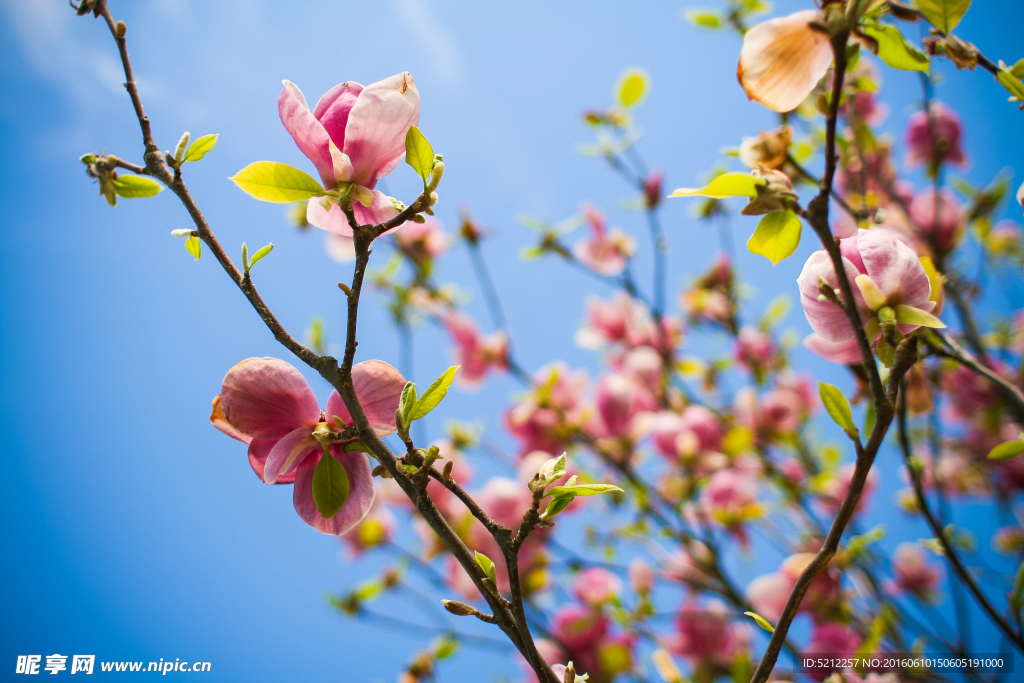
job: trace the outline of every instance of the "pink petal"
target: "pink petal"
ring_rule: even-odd
[[[310,427],[299,427],[277,441],[269,453],[264,464],[263,480],[267,483],[272,484],[276,483],[279,477],[295,470],[297,466],[320,447],[318,443],[312,436]]]
[[[396,431],[395,415],[406,381],[399,371],[385,362],[377,360],[369,360],[354,365],[352,369],[353,386],[360,403],[371,425],[380,437]],[[338,415],[346,425],[353,425],[352,417],[336,389],[329,398],[327,408],[328,422],[332,428],[336,428],[333,418]]]
[[[224,413],[221,396],[217,395],[213,400],[210,419],[212,424],[223,433],[231,437],[244,443],[248,444],[252,441],[252,437],[242,433],[235,428],[227,419]]]
[[[813,30],[808,25],[810,21],[822,19],[817,10],[802,10],[787,16],[766,21],[750,29],[745,35],[737,71],[738,78],[748,97],[775,111],[788,112],[799,106],[825,74],[832,61],[832,49],[827,35]]]
[[[397,210],[389,197],[381,192],[373,190],[374,200],[370,207],[364,207],[360,202],[353,201],[353,209],[356,219],[360,225],[370,224],[377,225],[385,222],[398,215],[399,211]],[[388,234],[398,229],[397,227],[382,234]]]
[[[278,359],[268,358],[250,358],[239,363],[229,370],[222,383],[221,401],[226,419],[239,431],[254,438],[280,438],[300,426],[313,427],[319,421],[320,409],[316,398],[306,381],[298,370],[286,362]]]
[[[351,237],[353,232],[343,211],[336,205],[332,204],[329,212],[320,203],[320,198],[309,198],[307,205],[307,221],[312,225],[328,232],[344,236]]]
[[[363,88],[349,114],[343,151],[349,156],[356,170],[355,182],[372,189],[378,179],[390,173],[400,161],[405,151],[405,138],[410,126],[418,124],[420,108],[419,95],[411,76],[407,71]]]
[[[285,81],[278,102],[280,118],[286,129],[290,133],[300,150],[316,167],[325,186],[331,188],[335,187],[333,164],[330,154],[328,142],[330,138],[323,126],[310,111],[301,90],[289,81]]]
[[[845,341],[839,342],[830,341],[815,332],[803,339],[803,345],[810,351],[831,362],[843,364],[857,364],[864,362],[856,338],[851,338]]]
[[[322,451],[306,458],[297,470],[293,495],[293,503],[298,514],[308,525],[325,534],[341,535],[348,531],[361,521],[369,511],[373,503],[375,494],[369,460],[365,454],[357,451],[343,452],[339,445],[331,445],[331,452],[343,466],[348,476],[350,488],[348,499],[337,514],[329,520],[324,519],[317,508],[312,494],[312,483],[315,469],[323,455]]]
[[[819,291],[819,276],[823,277],[834,289],[838,284],[830,258],[826,251],[822,250],[812,254],[808,259],[797,282],[801,293],[801,303],[808,321],[813,330],[831,342],[841,342],[853,337],[853,330],[841,307],[829,301],[818,301]],[[844,257],[843,262],[848,278],[852,282],[859,273],[849,259]],[[864,304],[859,291],[854,286],[857,309],[863,308]]]
[[[339,149],[344,149],[345,130],[350,112],[356,101],[359,94],[363,89],[362,85],[353,81],[349,81],[335,86],[322,96],[313,111],[313,115],[321,124]]]
[[[884,232],[870,231],[861,229],[856,237],[857,245],[867,273],[886,296],[890,305],[902,304],[918,307],[929,300],[931,288],[927,274],[914,251],[901,241]]]
[[[278,443],[278,440],[272,439],[253,439],[249,446],[248,457],[251,466],[261,481],[265,481],[264,476],[265,463],[274,446]],[[277,484],[290,484],[294,482],[295,472],[293,471],[287,474],[280,475],[274,483]]]

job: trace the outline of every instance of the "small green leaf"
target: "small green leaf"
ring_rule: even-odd
[[[765,184],[764,180],[755,177],[747,173],[735,172],[720,174],[704,187],[696,189],[692,188],[679,188],[671,193],[669,197],[694,196],[703,196],[718,199],[735,196],[755,197],[757,194],[756,187]]]
[[[945,33],[951,32],[959,23],[971,4],[971,0],[917,0],[917,6],[924,17],[935,27]]]
[[[763,629],[770,633],[774,633],[775,629],[766,619],[757,613],[748,611],[743,613],[748,616],[749,616]]]
[[[865,424],[864,433],[869,435],[873,432],[876,420],[876,415],[873,401],[868,401],[865,413]]]
[[[792,211],[784,210],[782,211],[773,211],[763,216],[753,234],[747,242],[747,247],[750,252],[764,256],[774,265],[793,254],[799,244],[802,232],[802,224],[798,216]]]
[[[895,306],[896,317],[897,323],[932,328],[945,328],[946,326],[941,320],[927,312],[920,309],[900,304]]]
[[[451,366],[444,373],[433,382],[419,398],[416,402],[415,406],[410,415],[409,422],[420,419],[428,414],[444,399],[457,371],[460,366]]]
[[[552,498],[542,516],[545,520],[549,520],[561,512],[572,502],[575,496],[563,496]]]
[[[1001,85],[1019,101],[1024,102],[1024,84],[1019,77],[1015,75],[1010,71],[1001,71],[997,74],[997,78]]]
[[[425,188],[428,181],[435,162],[433,149],[421,131],[415,126],[411,126],[406,135],[406,163],[412,167],[423,180]]]
[[[1012,66],[1008,68],[1009,73],[1019,79],[1024,78],[1024,59],[1021,59]]]
[[[630,108],[642,101],[646,94],[649,78],[646,72],[640,69],[630,69],[623,73],[618,82],[616,88],[616,96],[619,104],[625,108]]]
[[[836,387],[827,383],[819,382],[819,392],[822,402],[832,419],[848,433],[852,438],[857,432],[852,416],[850,407],[844,394]]]
[[[443,660],[448,658],[455,654],[458,649],[459,644],[457,640],[449,636],[443,636],[435,641],[432,647],[434,654],[435,660]]]
[[[685,16],[688,22],[697,27],[712,30],[720,30],[724,25],[724,19],[721,14],[713,10],[695,9],[688,9]]]
[[[199,260],[201,256],[201,242],[197,236],[190,236],[185,243],[186,250],[194,257],[194,260]]]
[[[561,497],[569,495],[574,496],[590,496],[613,491],[623,491],[617,486],[609,484],[580,484],[578,485],[573,483],[552,488],[548,493],[554,497]]]
[[[486,577],[496,582],[496,569],[492,560],[485,555],[479,552],[476,552],[475,556],[477,563],[483,571]]]
[[[1002,443],[993,448],[988,455],[988,459],[1000,461],[1008,460],[1024,453],[1024,442],[1017,440]]]
[[[566,455],[564,452],[560,457],[548,460],[542,465],[537,474],[538,478],[538,485],[542,489],[565,475],[566,467]]]
[[[250,268],[270,253],[273,250],[274,246],[272,243],[258,250],[252,257],[252,259],[249,265]]]
[[[350,487],[348,475],[341,463],[329,452],[325,452],[314,470],[312,485],[314,501],[318,510],[326,521],[332,518],[342,509],[349,495]]]
[[[343,443],[342,450],[346,452],[353,451],[358,451],[372,454],[374,452],[369,447],[360,441],[356,440]]]
[[[123,175],[115,179],[112,184],[118,195],[124,198],[139,198],[155,196],[165,188],[162,185],[153,179],[134,175]]]
[[[325,195],[325,191],[316,180],[301,170],[282,163],[266,161],[258,161],[247,166],[230,179],[244,191],[258,200],[276,203],[291,203]]]
[[[862,28],[867,35],[878,42],[878,57],[888,65],[896,69],[929,72],[930,64],[929,57],[914,45],[906,40],[895,26],[875,23],[865,23]]]
[[[218,134],[208,134],[197,139],[190,145],[185,153],[183,160],[185,162],[193,162],[201,160],[206,154],[213,150],[217,142]]]
[[[403,389],[400,399],[398,410],[402,418],[403,426],[406,434],[411,422],[410,416],[415,406],[417,398],[415,383],[408,381]]]

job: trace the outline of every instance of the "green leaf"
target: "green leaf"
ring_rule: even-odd
[[[971,0],[917,0],[918,8],[924,17],[934,26],[945,33],[951,32],[959,23],[971,4]]]
[[[929,72],[930,64],[929,57],[914,45],[906,40],[895,26],[875,23],[865,23],[862,28],[867,35],[878,42],[878,57],[888,65],[896,69]]]
[[[326,195],[325,191],[316,180],[301,170],[282,163],[266,161],[258,161],[247,166],[230,179],[244,191],[258,200],[276,203],[289,203]]]
[[[190,236],[185,243],[186,250],[194,257],[194,260],[199,260],[201,256],[201,242],[197,236]]]
[[[1018,100],[1024,102],[1024,84],[1019,78],[1009,71],[1005,71],[1001,70],[997,75],[1000,84]]]
[[[613,491],[623,491],[617,486],[609,484],[570,484],[565,486],[560,486],[552,488],[548,493],[553,497],[574,496],[590,496]]]
[[[724,25],[724,19],[721,14],[713,10],[695,9],[688,9],[685,16],[688,22],[697,27],[713,30],[721,29]]]
[[[256,264],[260,260],[269,254],[273,250],[274,246],[272,243],[258,250],[253,256],[251,261],[249,265],[250,268]]]
[[[428,414],[444,399],[457,371],[460,366],[451,366],[444,373],[433,382],[416,402],[409,418],[409,422],[420,419]]]
[[[444,636],[435,640],[432,646],[434,653],[435,660],[443,660],[448,658],[455,654],[458,649],[459,644],[457,640],[449,636]]]
[[[155,196],[165,188],[162,185],[153,179],[134,175],[122,175],[113,181],[113,186],[119,196],[126,198],[139,198]]]
[[[914,325],[931,328],[945,328],[946,326],[941,320],[927,312],[920,309],[900,304],[895,306],[896,317],[897,323],[904,324]]]
[[[564,452],[561,456],[546,461],[541,467],[538,472],[539,485],[541,489],[552,483],[565,475],[566,467],[566,455]]]
[[[988,455],[988,459],[1000,461],[1008,460],[1024,453],[1024,442],[1017,440],[1002,443],[993,448]]]
[[[325,452],[315,468],[312,483],[312,489],[315,505],[325,520],[329,520],[339,512],[349,496],[350,486],[348,475],[341,463],[329,452]]]
[[[720,174],[704,187],[699,189],[689,188],[679,188],[671,193],[669,197],[694,196],[703,196],[718,199],[735,196],[755,197],[757,194],[756,187],[765,184],[764,180],[756,178],[748,173],[736,172]]]
[[[573,500],[575,496],[560,496],[551,499],[545,511],[542,516],[545,520],[549,520],[564,510]]]
[[[865,413],[865,423],[864,434],[869,435],[873,432],[876,421],[876,414],[873,401],[868,401]]]
[[[616,96],[619,104],[625,108],[630,108],[642,101],[646,93],[649,78],[646,72],[640,69],[629,69],[621,75],[616,88]]]
[[[757,613],[748,611],[743,613],[748,616],[749,616],[763,629],[770,633],[774,633],[775,629],[766,619]]]
[[[496,569],[492,560],[485,555],[476,551],[475,556],[477,563],[483,571],[486,577],[496,582]]]
[[[435,162],[433,149],[421,131],[415,126],[411,126],[406,135],[406,163],[412,167],[423,180],[425,188],[428,181]]]
[[[747,247],[750,252],[764,256],[774,265],[793,254],[799,244],[802,232],[802,224],[799,218],[794,212],[787,210],[773,211],[763,216],[753,234],[747,242]]]
[[[1019,79],[1024,78],[1024,59],[1021,59],[1008,69],[1009,73]]]
[[[416,403],[417,397],[415,383],[408,381],[403,389],[400,399],[398,410],[402,418],[404,430],[407,432],[411,421],[410,417]]]
[[[218,134],[209,134],[196,139],[188,148],[184,155],[183,162],[193,162],[201,160],[206,154],[213,150],[217,142]]]
[[[819,382],[819,392],[822,402],[832,419],[848,433],[852,438],[857,432],[852,416],[850,407],[844,394],[836,387],[827,383]]]

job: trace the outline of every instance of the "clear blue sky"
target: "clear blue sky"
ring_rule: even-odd
[[[137,162],[142,150],[113,43],[101,22],[75,16],[64,0],[0,1],[0,132],[5,158],[0,175],[5,234],[0,256],[0,442],[6,474],[0,487],[2,524],[0,672],[20,654],[96,654],[99,659],[210,659],[220,681],[392,680],[422,639],[341,619],[324,598],[374,573],[378,560],[347,561],[336,541],[305,527],[292,510],[290,487],[265,487],[250,473],[242,447],[208,425],[209,405],[227,368],[246,356],[286,356],[211,257],[194,264],[169,231],[190,225],[171,193],[107,207],[76,158],[102,149]],[[225,178],[253,160],[272,159],[311,169],[280,125],[275,102],[283,77],[298,83],[311,101],[332,85],[350,79],[368,83],[408,69],[422,94],[421,127],[447,162],[438,215],[452,229],[463,204],[498,235],[485,246],[525,367],[557,357],[594,371],[597,359],[571,343],[592,284],[555,262],[523,263],[514,255],[531,237],[514,219],[522,212],[557,221],[591,200],[646,244],[637,214],[619,208],[630,192],[602,164],[575,151],[590,135],[579,119],[584,108],[608,105],[614,80],[626,66],[650,71],[654,90],[637,115],[645,133],[639,147],[651,164],[666,170],[666,188],[692,184],[719,159],[719,149],[773,124],[773,114],[747,101],[734,78],[739,39],[695,30],[680,17],[681,3],[542,2],[487,3],[399,0],[378,3],[110,1],[116,18],[124,18],[141,92],[161,147],[172,148],[182,131],[221,134],[216,151],[187,170],[190,187],[225,246],[276,244],[275,252],[258,270],[258,286],[284,325],[299,334],[320,314],[333,341],[343,337],[342,299],[334,283],[351,275],[324,255],[320,233],[300,234],[286,223],[282,208],[248,199]],[[1024,177],[1024,117],[986,73],[957,73],[942,63],[939,96],[963,115],[973,164],[966,177],[981,184],[1009,165]],[[677,291],[717,249],[717,236],[676,199],[665,208],[664,223],[671,242],[669,284]],[[977,0],[958,32],[997,59],[1018,60],[1024,7],[1016,3]],[[478,394],[453,394],[427,427],[431,439],[440,435],[444,418],[481,421],[497,441],[508,442],[495,424],[516,385],[500,379]],[[748,318],[782,290],[796,299],[794,280],[814,242],[806,238],[796,256],[775,268],[741,250],[737,264],[753,289]],[[398,364],[398,341],[376,296],[363,307],[360,354]],[[445,680],[493,679],[518,672],[505,654],[469,652],[441,670]],[[915,76],[885,71],[885,97],[893,109],[886,127],[898,138],[920,92]],[[431,328],[416,331],[415,380],[429,380],[448,364],[447,339]],[[902,524],[891,512],[896,454],[886,452],[870,520]],[[444,262],[438,276],[476,291],[461,247]],[[746,579],[777,567],[778,555],[730,560]],[[386,182],[392,195],[414,197],[416,180],[404,165]],[[820,377],[849,385],[838,370],[801,353],[798,357]],[[735,242],[742,246],[754,222],[734,219]],[[1022,292],[1012,290],[994,305],[1020,307]],[[785,326],[806,334],[803,316],[792,310]],[[964,519],[991,525],[991,515],[980,509]],[[468,310],[486,322],[482,301],[474,296]],[[330,390],[323,381],[309,377],[322,401]],[[925,535],[909,525],[904,538]],[[799,5],[781,1],[777,13]]]

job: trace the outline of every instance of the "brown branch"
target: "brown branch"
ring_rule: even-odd
[[[1018,422],[1024,423],[1024,394],[1019,387],[994,372],[957,343],[952,337],[944,334],[937,330],[932,330],[933,334],[945,344],[947,348],[934,344],[926,335],[925,340],[929,349],[937,355],[955,360],[963,366],[984,377],[994,384],[997,392],[1009,403]]]
[[[919,471],[912,461],[911,447],[906,426],[907,412],[905,397],[901,397],[897,406],[898,428],[898,437],[904,461],[912,482],[917,504],[933,533],[940,543],[952,569],[961,582],[971,593],[981,608],[1017,650],[1024,654],[1024,640],[1019,633],[1014,631],[1009,624],[993,606],[982,592],[976,582],[962,562],[956,549],[951,543],[941,524],[932,513],[925,495]]]

